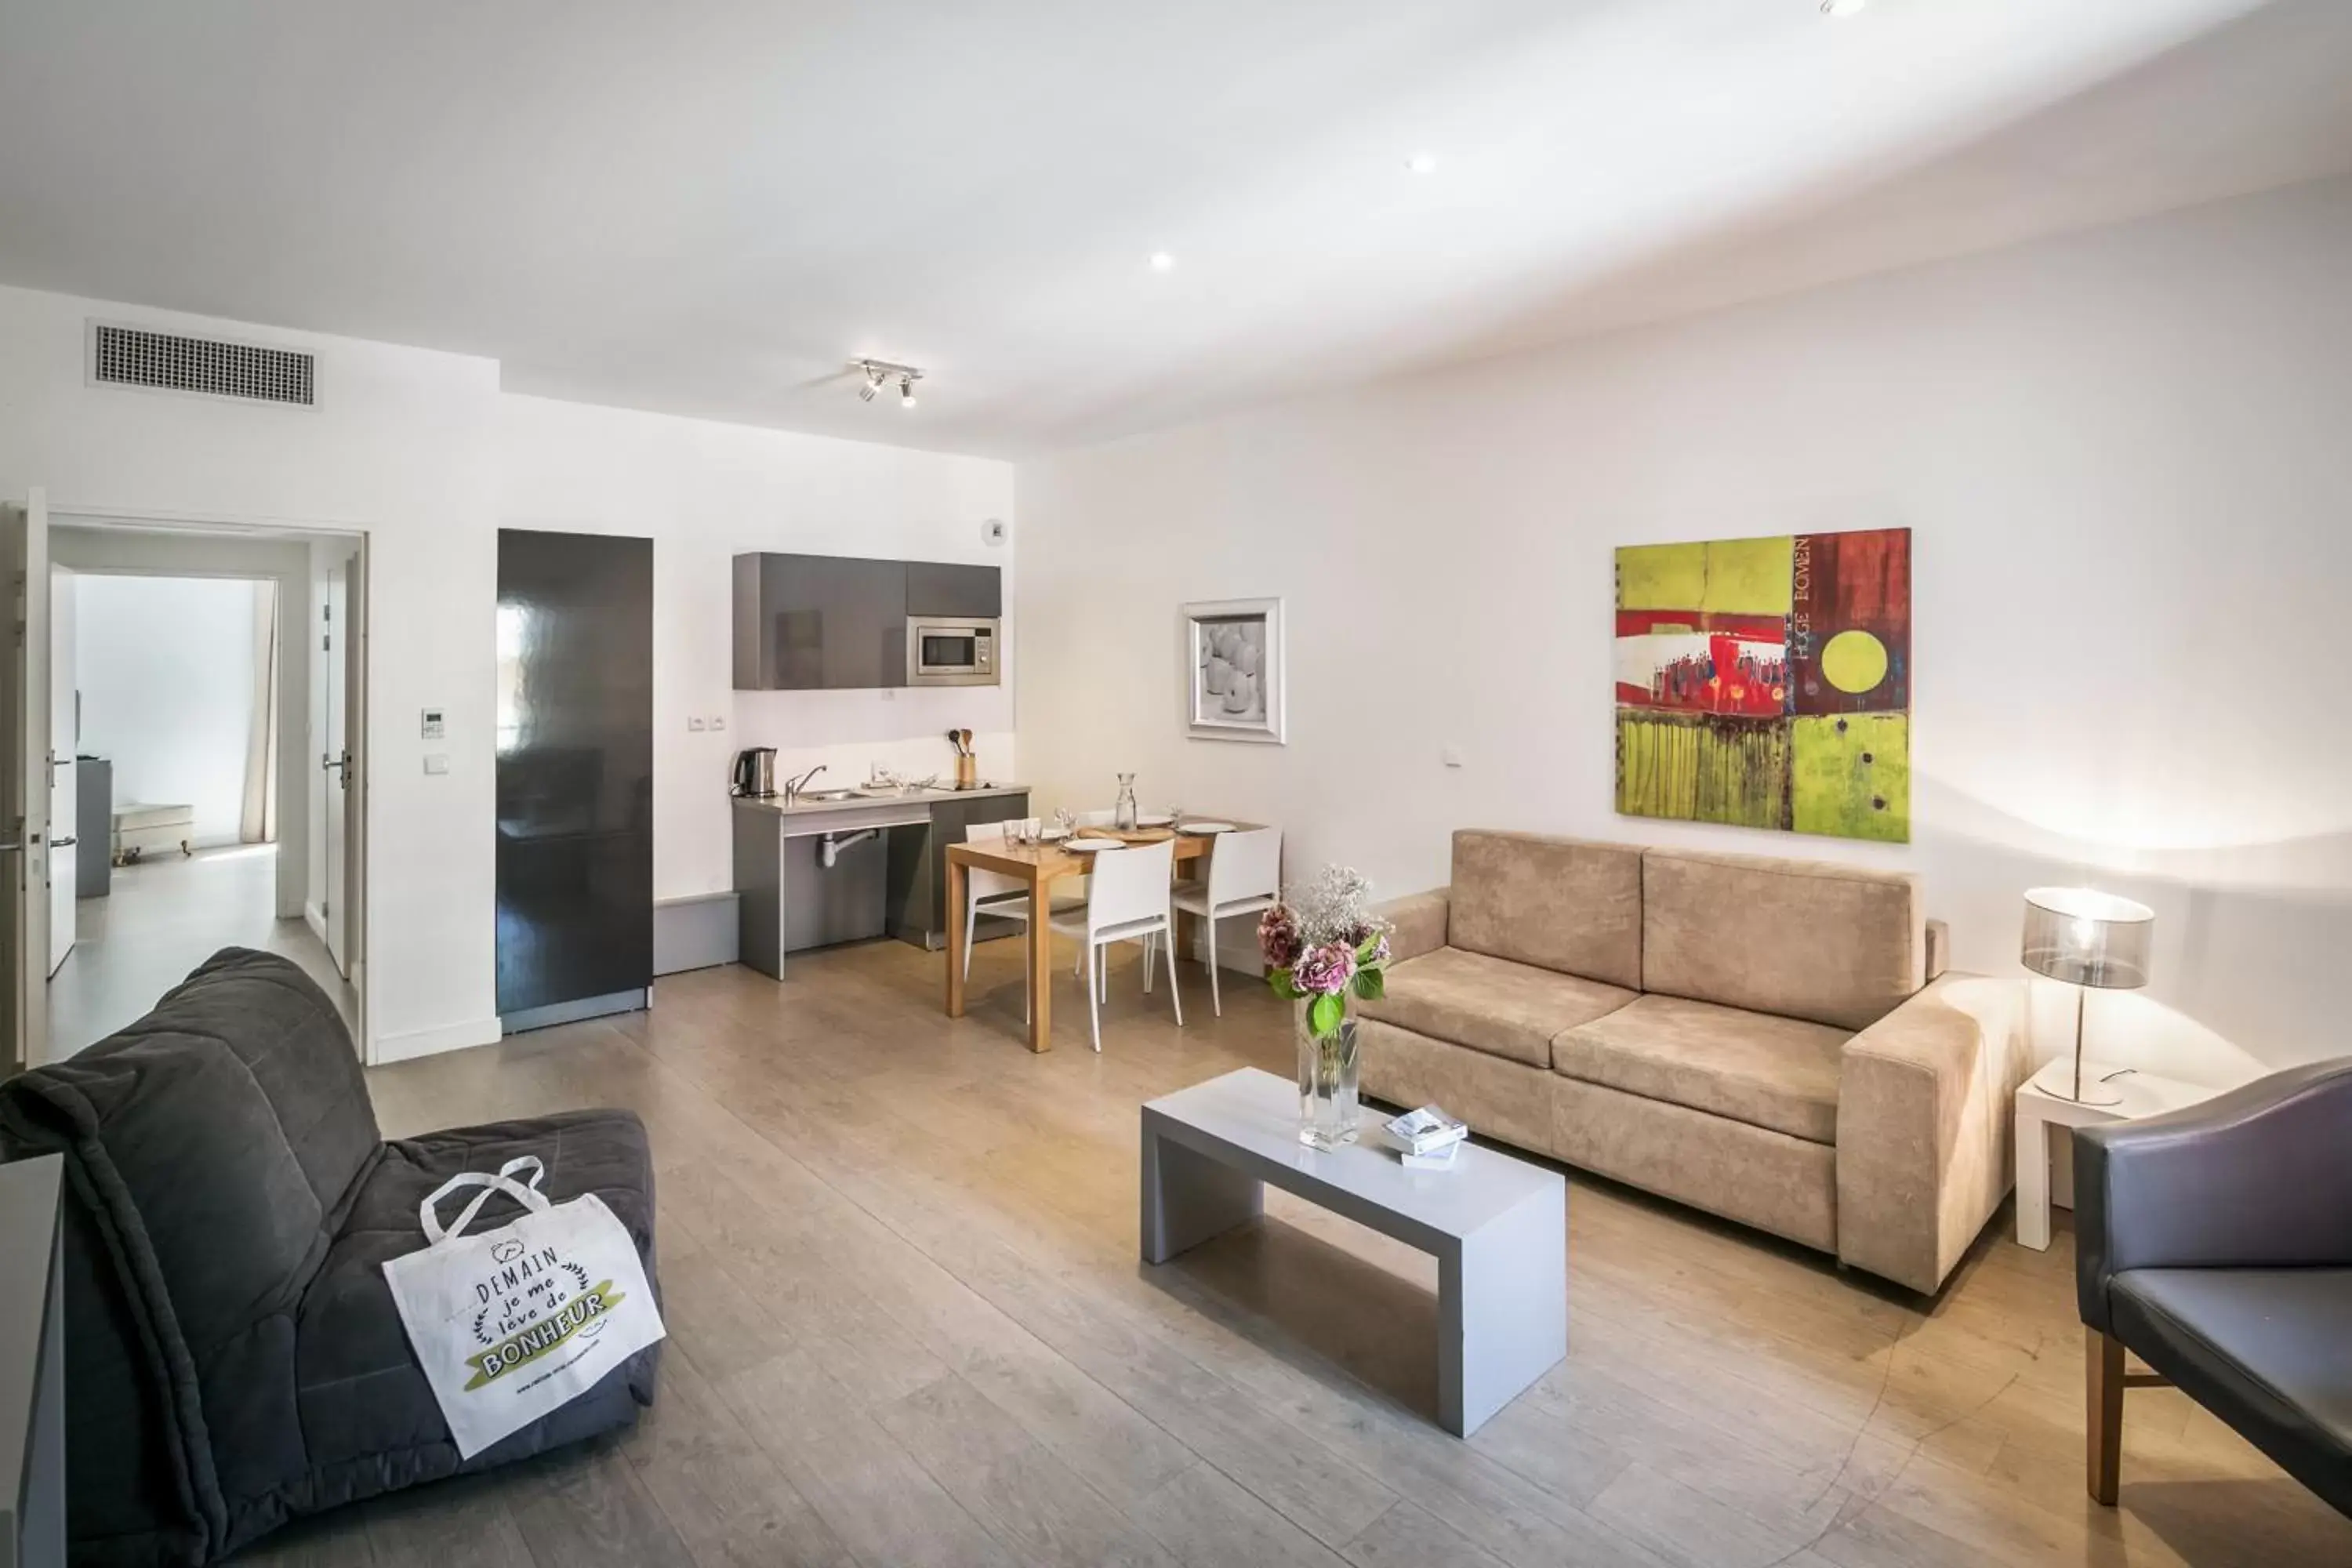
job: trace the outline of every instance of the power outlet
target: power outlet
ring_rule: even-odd
[[[701,732],[706,731],[709,727],[706,720],[700,716],[689,716],[688,722],[688,730],[692,732]]]
[[[1464,765],[1463,752],[1459,745],[1448,744],[1441,748],[1441,762],[1443,766],[1451,769],[1458,769]]]

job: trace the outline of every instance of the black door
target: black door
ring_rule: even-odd
[[[584,1016],[600,999],[616,1007],[640,1005],[652,979],[652,542],[644,539],[500,530],[499,571],[496,932],[498,1008],[509,1028],[555,1021],[571,1004]]]

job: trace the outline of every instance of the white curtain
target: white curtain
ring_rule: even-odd
[[[274,842],[278,837],[278,706],[277,700],[279,649],[278,633],[278,584],[270,579],[254,583],[254,682],[251,725],[247,755],[239,837],[246,843]]]

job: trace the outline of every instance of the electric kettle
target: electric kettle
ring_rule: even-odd
[[[774,775],[775,747],[754,747],[740,752],[734,759],[731,793],[737,795],[755,797],[769,797],[775,795]]]

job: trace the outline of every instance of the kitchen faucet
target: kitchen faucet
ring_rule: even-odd
[[[819,763],[801,775],[786,780],[783,792],[787,805],[793,803],[811,780],[818,773],[825,771],[825,765]]]

